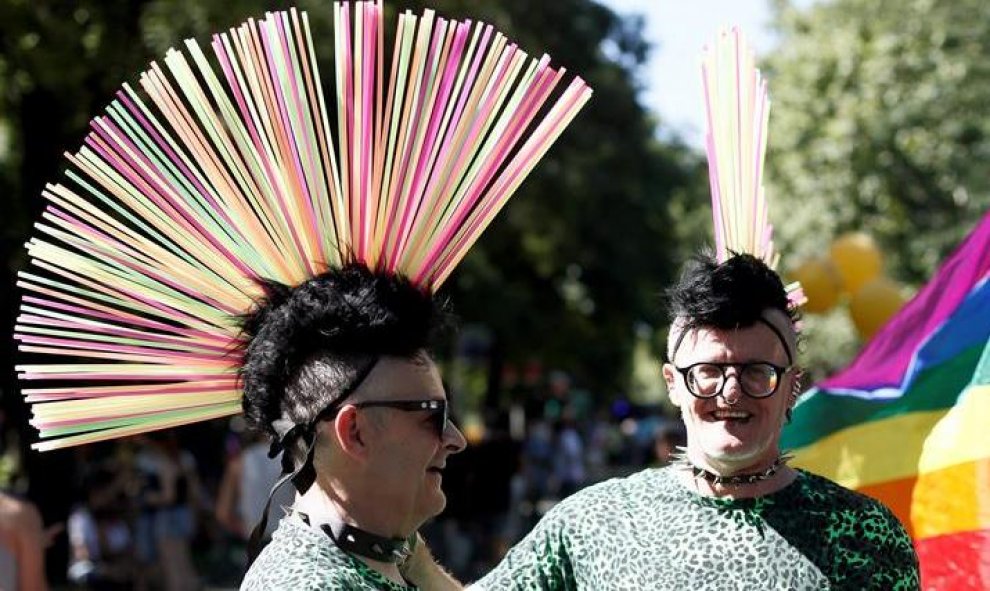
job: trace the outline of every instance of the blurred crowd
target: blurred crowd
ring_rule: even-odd
[[[245,567],[246,542],[260,515],[280,468],[277,459],[269,459],[267,440],[246,430],[242,419],[234,418],[223,433],[204,438],[202,430],[174,429],[73,450],[71,473],[45,479],[46,486],[71,487],[72,503],[68,515],[46,514],[40,544],[67,547],[65,552],[49,551],[48,577],[60,586],[99,590],[134,589],[186,590],[235,588]],[[464,428],[471,443],[465,452],[450,458],[443,480],[448,502],[445,512],[422,530],[441,563],[463,580],[473,580],[485,573],[559,500],[589,484],[667,462],[676,447],[684,444],[683,426],[658,407],[636,406],[620,400],[605,408],[595,406],[590,395],[573,389],[564,375],[556,373],[542,390],[518,396]],[[267,535],[292,501],[290,487],[283,487],[273,500]],[[4,539],[0,530],[0,562],[4,557]]]

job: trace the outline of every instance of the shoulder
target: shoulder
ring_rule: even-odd
[[[43,522],[40,513],[34,505],[28,501],[19,499],[4,493],[0,493],[0,524],[6,524],[13,529],[22,530],[40,530]]]
[[[624,523],[639,523],[645,514],[656,514],[657,507],[669,505],[677,486],[669,470],[650,468],[625,477],[611,479],[587,487],[567,497],[547,512],[536,528],[546,533],[559,532],[566,536],[578,535],[587,530],[598,530],[605,523],[609,529],[621,529]]]
[[[871,514],[900,523],[890,510],[881,502],[869,496],[849,489],[824,477],[799,469],[799,486],[798,491],[803,497],[809,508],[826,508],[833,511],[846,511],[864,514]]]
[[[611,479],[587,487],[563,500],[559,505],[572,510],[579,510],[591,506],[601,505],[614,506],[618,503],[640,503],[653,498],[664,495],[674,485],[674,481],[668,468],[649,468],[625,477]]]
[[[831,570],[833,581],[845,588],[918,589],[918,562],[913,543],[905,528],[892,511],[879,501],[861,493],[847,489],[823,477],[801,471],[800,476],[800,497],[797,501],[805,507],[800,512],[820,524],[829,554],[823,560]],[[803,521],[800,515],[795,521]]]
[[[273,534],[271,542],[264,548],[246,574],[241,586],[241,590],[256,590],[278,588],[292,589],[296,591],[333,588],[339,583],[346,582],[349,575],[353,575],[353,569],[345,556],[335,550],[329,540],[291,518],[284,518]]]

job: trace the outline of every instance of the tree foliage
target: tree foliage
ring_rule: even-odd
[[[768,61],[773,87],[770,169],[780,228],[784,251],[798,257],[820,252],[837,233],[857,229],[868,231],[881,243],[891,273],[911,283],[922,283],[990,206],[990,117],[990,4],[982,0],[837,0],[819,3],[802,12],[779,2],[777,26],[782,42]]]
[[[922,284],[990,207],[990,117],[990,4],[982,0],[837,0],[816,3],[806,10],[795,9],[785,0],[778,0],[776,26],[781,42],[767,61],[773,98],[768,165],[778,239],[785,269],[824,251],[835,237],[850,230],[863,230],[876,238],[886,259],[886,273],[915,287]],[[856,336],[846,313],[840,310],[823,317],[808,316],[806,358],[818,377],[844,365],[856,350]]]

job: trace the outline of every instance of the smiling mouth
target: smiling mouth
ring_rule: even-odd
[[[715,422],[723,422],[733,424],[745,424],[749,422],[753,415],[749,412],[738,410],[730,410],[720,409],[706,414],[709,420]]]

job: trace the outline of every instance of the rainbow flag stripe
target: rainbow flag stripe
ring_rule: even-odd
[[[783,447],[795,450],[795,464],[883,501],[905,525],[915,542],[920,561],[923,589],[990,589],[990,419],[990,212],[923,289],[876,336],[847,368],[817,385],[801,399],[781,441]]]

